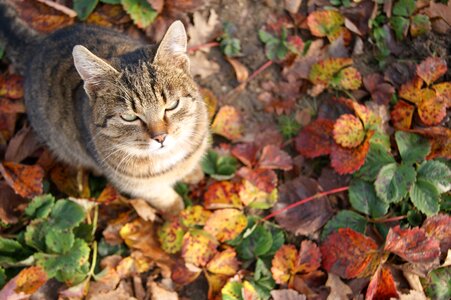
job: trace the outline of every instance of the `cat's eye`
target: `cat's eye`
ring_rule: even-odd
[[[164,110],[169,111],[173,110],[178,107],[179,103],[179,100],[178,100],[174,102],[173,102],[171,105]]]
[[[121,118],[125,121],[130,122],[137,120],[139,118],[134,114],[121,114]]]

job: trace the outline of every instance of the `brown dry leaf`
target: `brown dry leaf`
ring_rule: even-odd
[[[284,8],[289,12],[293,14],[296,14],[298,11],[302,3],[302,0],[284,0]]]
[[[158,218],[157,214],[157,210],[150,206],[147,201],[146,201],[142,199],[131,199],[133,200],[129,200],[129,201],[139,216],[145,221],[150,221],[152,222],[157,220]]]
[[[313,233],[323,226],[329,219],[333,215],[333,211],[327,197],[322,197],[286,211],[276,216],[277,222],[285,229],[297,235],[308,235]],[[317,182],[310,178],[301,176],[291,181],[289,181],[279,187],[279,200],[272,209],[275,211],[281,209],[295,202],[313,195],[320,191],[320,188]]]
[[[270,292],[273,299],[274,300],[307,300],[307,296],[303,295],[292,289],[282,289],[280,290],[274,290]]]
[[[107,291],[109,292],[103,293],[95,294],[88,298],[90,300],[113,300],[111,299],[118,300],[137,300],[137,298],[133,297],[133,290],[130,284],[125,281],[121,281],[116,289],[112,290]]]
[[[189,38],[188,47],[198,46],[206,43],[211,41],[215,38],[215,34],[217,30],[220,23],[219,18],[215,10],[211,9],[208,18],[198,11],[194,12],[193,17],[193,21],[194,25],[190,25],[187,30]],[[201,50],[209,53],[209,48],[205,48]]]
[[[327,281],[325,285],[330,288],[330,293],[327,298],[327,300],[344,299],[349,299],[353,292],[352,292],[351,288],[342,281],[339,276],[329,272]]]
[[[10,141],[7,147],[5,155],[5,161],[19,162],[28,157],[36,151],[40,146],[40,144],[34,133],[29,126],[25,126],[17,132]]]
[[[240,62],[237,59],[228,57],[226,55],[226,60],[230,63],[234,70],[236,77],[237,81],[241,83],[245,82],[248,78],[249,76],[249,72],[246,66],[245,66]]]
[[[198,75],[203,79],[218,72],[220,70],[220,66],[216,62],[208,60],[207,55],[206,53],[200,51],[196,51],[195,53],[190,55],[191,74],[194,76]]]
[[[43,184],[44,170],[38,165],[29,166],[29,165],[18,164],[13,162],[3,162],[0,166],[0,171],[3,176],[8,184],[13,188],[16,193],[25,198],[31,198],[38,195],[42,194],[43,190]]]
[[[168,289],[162,285],[155,282],[150,283],[151,295],[151,299],[154,300],[175,300],[179,299],[179,298],[176,292]]]
[[[4,182],[0,182],[0,220],[6,224],[10,224],[17,223],[21,212],[20,208],[25,205],[28,201],[15,193],[13,189],[8,185]]]

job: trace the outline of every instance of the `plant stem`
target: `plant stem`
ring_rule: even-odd
[[[220,45],[218,42],[209,42],[211,43],[207,43],[195,46],[188,48],[188,53],[192,53],[203,48],[209,48],[216,47]]]
[[[324,196],[341,192],[345,191],[349,189],[349,186],[345,186],[347,187],[342,187],[330,190],[325,192],[321,192],[314,195],[298,201],[287,206],[283,208],[273,212],[262,219],[266,221],[288,210],[316,199]]]
[[[246,81],[246,83],[250,81],[260,74],[262,72],[272,65],[274,61],[270,60],[261,66],[250,75]]]
[[[386,223],[393,222],[405,219],[406,218],[408,217],[405,215],[401,215],[403,216],[399,216],[383,219],[370,220],[372,221],[370,222],[377,223]]]

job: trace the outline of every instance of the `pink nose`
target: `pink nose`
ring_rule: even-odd
[[[157,135],[151,138],[155,140],[161,144],[163,144],[163,142],[164,142],[167,135],[168,134],[161,134]]]

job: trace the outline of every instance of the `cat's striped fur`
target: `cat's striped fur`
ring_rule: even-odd
[[[208,119],[206,107],[195,83],[189,73],[189,62],[186,53],[186,34],[182,22],[176,22],[171,26],[159,46],[148,45],[112,30],[84,25],[76,25],[59,30],[45,37],[24,26],[7,0],[0,0],[0,41],[6,42],[6,53],[25,77],[25,102],[31,125],[39,136],[60,159],[70,164],[95,170],[103,174],[120,190],[133,196],[146,199],[155,207],[165,212],[178,212],[182,207],[181,199],[172,188],[173,184],[195,169],[208,146]]]

